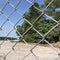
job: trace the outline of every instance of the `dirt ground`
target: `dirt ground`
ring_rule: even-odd
[[[57,46],[58,44],[60,45],[59,43],[56,43],[56,44],[52,44],[55,45],[56,48],[52,48],[48,46],[41,46],[41,45],[39,45],[33,49],[33,53],[34,53],[34,55],[30,52],[31,48],[36,45],[35,44],[24,44],[24,43],[22,43],[21,42],[16,45],[15,48],[14,48],[15,50],[12,50],[12,48],[11,47],[15,44],[15,42],[12,43],[8,41],[6,41],[0,46],[0,60],[3,60],[3,57],[6,56],[6,60],[60,60],[60,59],[58,55],[59,52],[60,52],[60,48],[57,48]],[[3,41],[0,41],[0,43]],[[36,55],[34,56],[34,55]],[[37,56],[35,57],[35,56]],[[58,47],[59,47],[59,46]],[[29,54],[29,55],[28,54]],[[27,55],[28,55],[28,56]]]

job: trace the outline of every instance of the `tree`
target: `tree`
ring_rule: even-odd
[[[53,18],[58,21],[60,20],[60,0],[54,0],[53,3],[49,6],[49,8],[46,10],[46,12],[48,15],[52,16]],[[57,38],[57,42],[59,40],[60,41],[59,37],[60,38],[60,29],[59,26],[56,29],[53,30],[54,33],[54,35],[52,34],[52,32],[51,32],[51,35],[52,37],[55,37],[54,40]],[[45,1],[45,7],[48,4],[49,1],[51,1],[51,0],[47,0]],[[59,10],[58,9],[59,9]],[[53,36],[52,35],[53,35]]]
[[[40,8],[43,9],[44,9],[44,5],[45,7],[47,5],[50,0],[46,0],[44,4],[42,5],[43,7],[40,6],[39,5],[39,4],[35,2],[34,5],[32,5],[28,12],[25,13],[24,16],[31,24],[32,22],[34,29],[35,28],[44,35],[47,31],[48,33],[48,29],[49,30],[56,24],[50,19],[49,19],[45,16],[44,15],[35,22],[37,23],[34,23],[34,25],[33,23],[37,17],[41,14],[41,12],[35,9],[34,6],[35,6],[40,9]],[[49,6],[50,7],[46,9],[45,13],[53,17],[58,21],[60,18],[59,16],[60,12],[55,10],[60,7],[59,1],[60,2],[59,0],[56,0]],[[37,32],[33,30],[33,28],[32,28],[24,35],[24,39],[28,42],[38,42],[41,38],[41,37]],[[46,36],[46,39],[50,42],[56,42],[60,39],[58,39],[59,35],[59,27],[56,28]],[[22,34],[31,26],[25,21],[24,22],[22,25],[23,26],[17,26],[17,30]]]

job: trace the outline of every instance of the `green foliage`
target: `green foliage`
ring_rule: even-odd
[[[5,39],[13,40],[17,40],[17,38],[11,37],[0,37],[0,40],[7,40]]]
[[[46,16],[43,15],[42,17],[37,20],[34,24],[33,23],[41,13],[41,12],[35,9],[34,6],[35,6],[40,9],[41,8],[43,9],[45,5],[46,7],[50,1],[51,0],[46,0],[44,4],[42,5],[43,7],[40,7],[38,3],[35,2],[33,6],[32,5],[28,12],[25,13],[24,16],[28,21],[32,23],[33,25],[34,26],[24,35],[24,39],[28,42],[33,42],[34,43],[40,41],[42,38],[37,32],[33,30],[33,27],[40,32],[40,33],[44,35],[46,33],[53,27],[54,27],[56,23],[54,22],[50,19],[46,19]],[[46,11],[45,9],[45,13],[53,17],[58,21],[60,20],[60,10],[59,12],[55,10],[60,7],[59,1],[60,2],[59,0],[55,0],[47,9]],[[52,42],[56,42],[59,41],[60,33],[59,35],[60,30],[59,27],[57,27],[49,33],[46,37],[46,41],[47,40],[52,43]],[[25,20],[23,24],[21,25],[23,26],[17,26],[17,31],[19,31],[22,35],[25,31],[26,33],[26,31],[30,26]],[[19,35],[18,32],[17,34]],[[46,42],[41,42],[44,43]]]

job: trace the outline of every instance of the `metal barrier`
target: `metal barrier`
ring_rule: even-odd
[[[1,26],[0,26],[0,30],[3,30],[3,28],[6,23],[9,23],[13,28],[8,33],[5,37],[8,37],[10,33],[11,34],[11,33],[14,30],[17,31],[19,35],[21,36],[22,39],[24,35],[32,28],[33,28],[33,30],[35,30],[43,38],[37,44],[34,45],[32,45],[32,47],[30,47],[30,45],[25,41],[25,39],[23,39],[23,40],[26,46],[29,47],[27,49],[29,48],[29,52],[27,51],[27,53],[24,53],[25,55],[23,55],[23,57],[21,58],[21,56],[24,51],[21,52],[20,51],[19,49],[21,48],[23,50],[22,48],[25,48],[25,47],[23,47],[24,45],[22,42],[23,46],[21,45],[21,47],[19,46],[19,47],[17,45],[21,44],[19,42],[16,41],[15,42],[12,42],[10,41],[11,40],[5,39],[6,41],[3,40],[3,41],[0,41],[0,47],[2,48],[0,50],[2,51],[2,53],[4,56],[0,56],[4,58],[0,60],[7,60],[7,59],[10,60],[9,58],[9,55],[13,57],[10,59],[15,60],[15,59],[17,60],[26,60],[26,58],[28,58],[27,60],[31,59],[30,60],[35,60],[36,59],[36,60],[42,60],[42,59],[39,59],[40,57],[36,56],[36,54],[34,53],[34,50],[42,41],[45,41],[48,45],[51,46],[52,49],[57,52],[57,55],[58,57],[53,56],[53,58],[55,58],[55,60],[57,60],[60,59],[59,56],[60,56],[60,52],[59,49],[57,49],[57,48],[53,47],[53,45],[51,44],[45,38],[47,34],[49,34],[52,30],[55,29],[55,27],[59,26],[60,23],[59,23],[60,22],[51,17],[52,17],[44,13],[45,10],[53,3],[54,0],[51,0],[49,3],[43,10],[37,8],[35,5],[34,7],[36,10],[41,12],[41,15],[38,16],[34,22],[33,22],[33,24],[30,23],[26,18],[24,18],[23,14],[19,11],[19,9],[17,8],[19,6],[19,4],[21,4],[22,0],[18,0],[18,2],[14,5],[10,1],[10,0],[3,0],[6,1],[6,2],[4,6],[2,6],[2,9],[0,9],[0,15],[3,15],[3,17],[5,17],[6,18],[6,20],[4,20],[4,22],[1,24]],[[33,26],[34,23],[36,22],[40,17],[42,17],[43,14],[48,17],[49,19],[53,20],[54,22],[56,22],[56,25],[52,28],[48,32],[43,35],[37,30]],[[21,21],[21,19],[24,19],[27,23],[32,26],[28,28],[27,30],[24,32],[24,34],[22,35],[20,34],[20,32],[18,32],[16,26],[19,23],[19,21]],[[16,12],[18,14],[23,17],[18,20],[17,21],[15,24],[11,20],[10,18]],[[11,6],[13,10],[10,12],[9,15],[7,15],[4,13],[5,11],[4,10],[6,8],[6,6],[8,6],[8,5]],[[25,0],[28,4],[30,4],[30,5],[27,10],[34,4],[35,0],[33,0],[31,1],[31,0]],[[18,47],[18,49],[19,51],[16,52],[16,49],[14,49]],[[32,56],[29,59],[28,57],[32,54]],[[20,52],[21,55],[19,55],[19,52]],[[32,59],[33,58],[33,55],[35,59]],[[6,50],[7,47],[9,48]],[[7,41],[10,43],[7,43]],[[14,18],[13,16],[12,18]],[[17,57],[17,59],[15,57]],[[43,60],[45,60],[44,58]],[[38,48],[39,49],[39,47]],[[36,51],[36,52],[38,52]],[[37,55],[39,55],[37,54]],[[15,55],[15,57],[14,56]],[[2,2],[3,3],[3,2]],[[4,12],[3,11],[4,11]],[[17,17],[17,16],[16,16]],[[7,28],[8,29],[8,28]],[[20,40],[19,40],[20,41]],[[5,44],[5,45],[4,45]],[[5,47],[5,48],[4,48]],[[25,51],[26,51],[26,50]],[[5,52],[4,52],[5,51]],[[47,56],[48,56],[48,55]],[[46,60],[47,60],[47,59]]]

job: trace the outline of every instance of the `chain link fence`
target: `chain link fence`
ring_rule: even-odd
[[[21,41],[19,38],[14,42],[13,42],[10,40],[6,38],[4,40],[0,41],[0,60],[60,60],[59,55],[60,57],[60,50],[56,48],[45,39],[46,35],[47,35],[60,24],[59,21],[56,20],[50,16],[45,13],[45,11],[48,7],[49,9],[49,7],[53,2],[55,0],[51,0],[49,3],[43,10],[39,9],[35,6],[34,7],[36,10],[41,12],[41,13],[36,19],[33,23],[30,23],[28,19],[27,21],[26,17],[25,19],[23,15],[25,12],[23,13],[22,14],[18,8],[17,7],[22,3],[20,2],[25,1],[23,0],[18,0],[18,3],[17,1],[15,5],[12,4],[16,2],[11,2],[10,0],[2,0],[3,5],[4,4],[4,6],[2,5],[0,6],[3,8],[0,8],[0,16],[2,16],[7,19],[4,19],[4,20],[0,26],[0,33],[3,29],[4,26],[5,28],[6,23],[10,24],[12,28],[12,30],[11,28],[8,32],[7,30],[5,37],[8,37],[11,33],[11,32],[15,30],[16,31],[17,31],[21,38],[23,38],[26,33],[31,29],[34,28],[32,29],[38,33],[36,34],[39,34],[42,38],[37,44],[33,44],[33,46],[31,43],[31,45],[26,42],[25,39],[22,39],[24,42],[25,43],[18,42]],[[44,15],[47,16],[47,17],[56,23],[56,25],[54,26],[46,33],[44,35],[42,34],[36,29],[34,27],[35,22],[37,22],[39,18],[40,18]],[[24,19],[30,26],[23,34],[22,36],[20,33],[21,32],[18,32],[16,27],[19,22],[22,23],[20,22],[22,19]],[[52,53],[53,54],[54,53],[54,55],[53,55],[50,56],[54,58],[52,59],[48,58],[48,57],[45,59],[46,58],[42,59],[40,58],[42,57],[49,56],[50,58],[49,54],[47,54],[48,52],[49,50],[48,48],[47,51],[47,52],[47,53],[44,52],[46,51],[45,49],[46,49],[45,47],[40,47],[39,44],[43,41],[44,41],[51,47],[53,51],[55,51],[55,53],[54,52],[49,52],[51,54]],[[21,16],[21,18],[18,18],[20,19],[15,22],[17,23],[13,23],[12,20],[14,20],[15,17],[12,16],[15,12]],[[29,5],[31,5],[25,10],[29,11],[27,10],[34,4],[35,0],[25,0]],[[13,9],[9,12],[8,10],[8,14],[5,9],[7,8],[9,10],[7,6],[11,6],[9,8],[11,7]],[[42,55],[42,53],[42,52],[39,51],[43,51],[44,51]],[[5,3],[3,3],[3,1],[5,1]],[[9,18],[11,17],[14,19]],[[18,17],[18,16],[19,15],[15,16]],[[23,50],[24,47],[25,50]],[[53,56],[55,55],[56,53],[56,56]],[[45,55],[43,56],[44,53]],[[8,29],[7,27],[6,29]],[[40,49],[42,48],[42,50]],[[40,56],[39,54],[40,52]],[[23,8],[23,5],[22,6]]]

